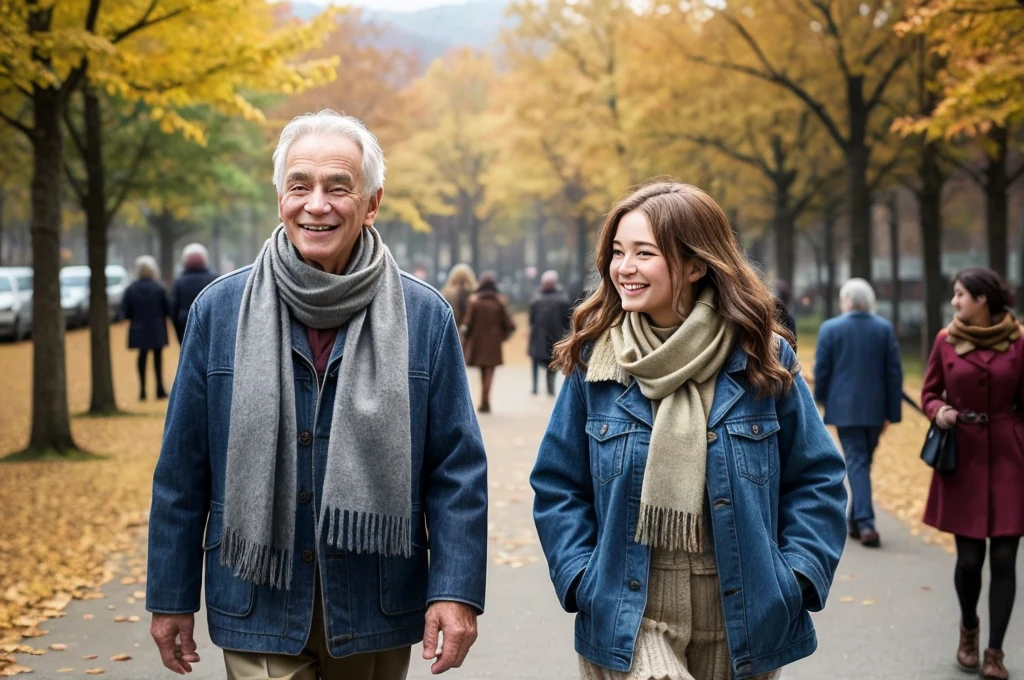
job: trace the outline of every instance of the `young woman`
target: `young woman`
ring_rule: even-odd
[[[573,332],[555,348],[555,363],[567,374],[530,480],[536,493],[534,516],[557,594],[564,609],[577,613],[575,645],[583,679],[728,680],[734,677],[776,678],[780,667],[812,653],[817,642],[808,612],[823,608],[845,540],[844,462],[821,420],[793,352],[775,316],[774,298],[741,254],[722,209],[701,190],[685,184],[659,183],[642,187],[615,206],[602,227],[597,247],[598,289],[575,311]]]
[[[985,679],[1006,680],[1009,676],[1003,662],[1002,645],[1012,611],[1016,586],[1016,559],[1020,538],[1024,533],[1024,421],[1020,410],[1024,397],[1024,346],[1019,325],[1010,310],[1014,298],[995,271],[972,267],[955,275],[952,305],[956,314],[949,327],[938,334],[929,359],[922,394],[922,408],[942,429],[957,427],[958,468],[951,474],[934,473],[924,518],[926,524],[956,535],[957,560],[954,581],[961,608],[960,637],[956,660],[963,667],[976,673],[982,661],[979,654],[980,626],[977,611],[988,538],[991,578],[989,598],[990,620],[989,641],[980,670]]]

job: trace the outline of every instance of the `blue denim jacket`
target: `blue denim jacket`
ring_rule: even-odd
[[[808,611],[822,610],[845,542],[845,464],[820,417],[804,379],[796,374],[792,390],[783,399],[759,399],[745,377],[747,355],[737,347],[720,370],[708,424],[707,489],[731,662],[736,678],[766,672],[813,653],[817,641]],[[566,611],[577,612],[574,647],[588,661],[619,671],[629,670],[647,596],[651,547],[633,541],[652,426],[652,406],[634,381],[627,387],[616,381],[585,382],[585,373],[577,370],[567,379],[557,401],[530,480],[536,493],[534,516],[557,595]],[[782,341],[779,354],[784,366],[798,367],[794,351]],[[795,573],[805,576],[809,585],[803,591]]]
[[[461,601],[483,611],[486,567],[487,495],[485,454],[466,379],[460,342],[450,307],[436,291],[411,276],[401,275],[408,319],[412,463],[413,554],[411,558],[356,554],[315,544],[314,510],[319,508],[331,418],[315,416],[332,413],[345,334],[342,328],[332,351],[321,396],[305,329],[293,319],[291,336],[297,414],[297,511],[293,579],[288,590],[242,582],[218,562],[223,522],[224,483],[237,318],[249,268],[224,276],[201,293],[192,307],[168,409],[162,449],[155,473],[150,524],[146,607],[153,613],[187,613],[199,611],[205,558],[205,590],[211,639],[224,649],[297,655],[304,647],[311,627],[316,569],[322,576],[326,634],[331,655],[341,656],[414,644],[422,639],[426,606],[435,600]]]

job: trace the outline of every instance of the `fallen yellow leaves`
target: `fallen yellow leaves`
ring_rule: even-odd
[[[85,670],[85,675],[97,675],[104,674],[105,670],[101,668],[96,668],[92,669]]]
[[[159,450],[166,402],[138,402],[133,398],[137,385],[134,355],[126,351],[126,324],[115,324],[110,330],[115,387],[121,407],[153,417],[72,418],[72,431],[78,445],[107,459],[85,462],[41,461],[0,466],[0,498],[4,498],[4,528],[0,550],[0,643],[17,643],[23,639],[46,635],[44,621],[63,616],[72,599],[92,600],[104,597],[99,587],[113,581],[145,582],[144,564],[135,558],[141,529],[145,526],[151,487],[152,472]],[[0,344],[0,394],[4,394],[0,418],[0,455],[20,450],[27,444],[31,412],[32,343]],[[87,411],[90,396],[89,336],[87,328],[66,334],[69,409],[75,414]],[[0,676],[9,677],[18,666],[9,654],[0,655]],[[167,348],[164,375],[173,377],[177,346]],[[123,562],[136,565],[127,573],[115,573]]]
[[[67,650],[67,645],[62,643],[53,643],[49,645],[49,650],[61,652]]]
[[[132,659],[130,655],[122,653],[110,657],[110,661],[119,662],[128,661]]]
[[[0,677],[13,677],[13,676],[25,673],[32,673],[34,669],[15,663],[11,663],[0,668]]]

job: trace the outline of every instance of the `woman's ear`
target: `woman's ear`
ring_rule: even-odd
[[[693,257],[689,264],[689,269],[686,278],[689,283],[694,284],[705,276],[707,272],[707,264],[703,261]]]

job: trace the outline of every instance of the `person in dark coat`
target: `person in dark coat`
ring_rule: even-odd
[[[902,364],[895,332],[890,322],[874,313],[875,297],[873,289],[864,279],[854,278],[846,282],[840,290],[841,316],[826,321],[819,330],[814,370],[815,400],[824,405],[824,423],[836,426],[847,464],[852,500],[849,511],[849,534],[867,547],[879,547],[880,539],[875,527],[870,473],[874,452],[881,435],[890,424],[901,421],[902,391]]]
[[[164,288],[157,280],[158,270],[155,260],[150,256],[141,256],[136,261],[136,280],[126,289],[122,303],[123,317],[130,321],[128,340],[129,349],[139,349],[137,366],[140,385],[140,400],[146,400],[146,387],[145,370],[149,351],[153,352],[156,383],[156,399],[163,399],[168,396],[164,386],[162,374],[162,348],[168,345],[168,339],[166,321],[170,314],[170,307],[168,297]]]
[[[217,274],[209,268],[207,249],[199,243],[191,243],[184,247],[182,254],[182,260],[183,270],[175,282],[171,299],[170,314],[179,344],[183,341],[189,311],[195,299],[203,289],[217,278]]]
[[[1002,644],[1009,623],[1015,595],[1015,561],[1024,527],[1024,421],[1020,409],[1024,399],[1024,344],[1019,323],[1011,311],[1015,299],[1001,278],[990,269],[974,268],[961,271],[954,279],[953,322],[937,336],[929,357],[922,392],[922,409],[942,429],[956,428],[957,466],[953,473],[934,473],[924,516],[924,523],[955,535],[957,554],[954,582],[961,608],[960,639],[956,659],[963,668],[978,673],[980,628],[977,609],[982,587],[982,569],[988,548],[991,574],[989,646],[984,652],[982,678],[1009,678],[1003,662]]]
[[[546,373],[547,395],[554,395],[555,376],[557,372],[549,367],[553,354],[553,345],[566,334],[570,324],[570,301],[558,284],[558,275],[556,271],[550,270],[543,273],[540,280],[540,291],[531,304],[529,310],[530,335],[529,340],[528,353],[532,360],[532,394],[538,394],[538,374],[543,369]]]
[[[480,367],[482,382],[481,400],[478,410],[482,413],[490,413],[490,404],[489,400],[495,368],[503,363],[502,343],[509,338],[515,329],[515,325],[508,311],[505,301],[498,291],[495,277],[492,273],[486,272],[481,275],[479,288],[469,299],[465,316],[463,320],[463,332],[465,339],[465,357],[468,366]]]

